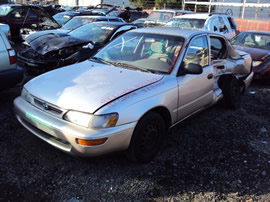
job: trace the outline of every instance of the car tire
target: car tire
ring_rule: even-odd
[[[162,117],[158,114],[154,112],[149,112],[139,121],[135,129],[127,152],[127,156],[129,160],[136,162],[145,163],[151,161],[157,154],[158,153],[163,141],[163,139],[165,135],[166,129],[164,121]]]
[[[239,80],[238,80],[234,77],[228,77],[223,81],[222,85],[223,99],[225,106],[231,109],[236,109],[240,107],[241,101],[241,88]]]

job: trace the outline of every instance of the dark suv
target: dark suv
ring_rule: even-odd
[[[25,31],[22,29],[30,30],[34,30],[36,31],[50,29],[55,29],[60,27],[58,23],[43,9],[37,6],[29,5],[7,4],[2,4],[4,5],[0,5],[0,22],[9,25],[11,30],[11,36],[12,40],[20,40],[21,38],[21,33]]]

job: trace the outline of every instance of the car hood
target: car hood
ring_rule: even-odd
[[[64,48],[89,42],[88,40],[81,39],[71,36],[66,32],[65,31],[53,30],[45,30],[47,31],[37,32],[30,35],[26,38],[26,42],[32,47],[32,49],[39,53],[39,54],[44,55],[47,53],[52,51],[56,51],[62,48]]]
[[[235,49],[240,50],[246,52],[250,54],[253,61],[262,61],[267,57],[270,55],[270,51],[268,50],[261,49],[257,48],[254,48],[246,46],[237,45],[233,45]]]
[[[163,75],[154,74],[146,72],[142,72],[137,70],[123,69],[123,68],[96,63],[89,61],[85,61],[83,62],[68,66],[46,73],[35,78],[26,83],[25,86],[26,90],[33,96],[64,109],[75,110],[84,112],[93,113],[99,108],[115,99],[124,95],[137,89],[155,82],[163,78]]]

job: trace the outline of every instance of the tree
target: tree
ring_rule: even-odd
[[[142,8],[144,9],[149,8],[153,8],[155,4],[155,0],[129,0],[132,5],[136,8]]]

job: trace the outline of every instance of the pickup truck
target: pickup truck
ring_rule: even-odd
[[[224,35],[228,40],[232,39],[236,34],[236,28],[237,28],[236,24],[231,16],[226,14],[220,14],[216,13],[210,14],[199,14],[195,13],[197,14],[188,14],[180,16],[176,16],[165,25],[167,27],[177,27],[187,29],[200,29],[218,33]]]
[[[9,25],[1,23],[0,24],[0,29],[6,36],[10,41],[11,39],[11,34]]]

